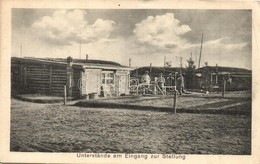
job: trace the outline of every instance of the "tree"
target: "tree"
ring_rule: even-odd
[[[195,67],[195,63],[191,57],[190,57],[188,61],[187,59],[188,65],[187,67],[186,65],[187,69],[195,70],[196,66]]]

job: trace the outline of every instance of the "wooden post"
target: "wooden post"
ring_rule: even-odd
[[[155,84],[154,87],[154,95],[157,95],[157,88]]]
[[[52,66],[50,66],[49,69],[49,92],[51,95],[52,91]]]
[[[163,70],[165,74],[166,61],[166,56],[164,56],[164,70]]]
[[[121,76],[119,75],[117,76],[118,82],[118,89],[117,96],[120,96],[120,86]]]
[[[218,84],[218,65],[216,63],[216,84]]]
[[[152,63],[150,63],[150,76],[152,72]]]
[[[83,96],[82,85],[83,80],[82,79],[83,75],[83,71],[80,71],[80,77],[78,81],[79,85],[78,87],[80,91],[80,98],[84,97]]]
[[[202,51],[203,37],[203,32],[202,34],[201,45],[200,50],[200,54],[199,59],[198,68],[200,68],[201,57],[202,55]]]
[[[129,58],[129,67],[131,67],[131,58]]]
[[[23,57],[22,52],[22,43],[20,43],[20,56]]]
[[[66,91],[66,85],[64,85],[64,105],[66,105],[67,94]]]
[[[223,81],[223,88],[222,97],[225,97],[226,84],[226,80],[224,78]]]
[[[27,64],[24,68],[24,87],[28,86],[27,85]]]
[[[174,109],[174,114],[176,114],[176,109],[177,103],[176,99],[177,101],[177,90],[175,88],[174,97],[173,107]]]
[[[79,48],[79,59],[81,59],[81,41],[80,39]]]
[[[175,71],[174,76],[174,84],[176,87],[177,78],[176,80],[177,76],[176,75],[177,73]]]
[[[19,76],[20,80],[19,78],[20,82],[20,89],[23,89],[23,66],[24,65],[20,64],[19,72],[20,74],[20,78]]]

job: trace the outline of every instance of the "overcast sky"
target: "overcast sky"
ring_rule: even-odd
[[[65,58],[68,56],[75,58],[85,58],[85,54],[88,54],[90,59],[98,59],[115,61],[128,66],[129,57],[132,59],[132,66],[147,66],[151,63],[155,66],[163,66],[164,56],[166,56],[166,60],[172,62],[172,67],[180,66],[180,57],[183,57],[183,65],[187,64],[186,60],[192,56],[198,65],[201,37],[204,32],[204,39],[202,53],[201,66],[206,62],[212,66],[218,65],[251,69],[252,50],[251,49],[251,10],[173,10],[129,9],[117,10],[119,9],[107,10],[102,9],[76,10],[30,9],[12,9],[12,56],[20,56],[20,45],[22,42],[22,52],[23,56],[41,57],[58,57]],[[80,42],[81,44],[81,56],[80,53]]]

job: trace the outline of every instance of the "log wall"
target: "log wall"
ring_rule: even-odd
[[[51,66],[49,71],[50,75],[50,77],[49,82],[50,80],[49,89],[49,93],[56,95],[63,95],[64,89],[64,85],[66,85],[67,81],[67,75],[66,66]]]
[[[40,93],[56,95],[63,95],[63,88],[65,84],[66,86],[67,77],[66,66],[62,66],[42,65],[33,65],[26,64],[24,67],[22,74],[24,81],[24,87],[28,89],[28,92],[35,93]]]
[[[42,63],[26,62],[17,60],[13,60],[12,63],[11,75],[12,85],[12,93],[15,94],[22,94],[35,93],[55,95],[62,96],[64,91],[64,85],[67,85],[67,68],[66,64],[48,64]],[[78,79],[80,75],[80,69],[74,70],[73,68],[73,82],[75,81],[74,79]],[[73,94],[74,96],[78,95],[79,97],[79,89],[73,84]]]
[[[71,95],[73,97],[80,97],[80,96],[92,93],[96,93],[100,94],[101,82],[101,75],[102,69],[87,69],[86,68],[84,72],[81,66],[70,66],[65,64],[45,62],[39,61],[36,62],[23,59],[24,60],[12,60],[11,79],[12,77],[12,93],[17,94],[23,94],[36,93],[52,95],[63,96],[64,89],[64,85],[68,86],[67,87],[67,95]],[[129,72],[121,70],[122,71],[116,71],[115,82],[115,91],[118,95],[123,94],[127,94],[129,91]]]

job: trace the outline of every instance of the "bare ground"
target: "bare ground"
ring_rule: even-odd
[[[142,111],[122,109],[86,108],[70,106],[29,103],[13,99],[11,107],[11,143],[10,147],[11,151],[33,152],[37,151],[42,152],[91,152],[114,153],[163,153],[190,154],[251,154],[251,116],[245,115],[236,116],[232,115],[202,114],[174,114],[166,112]]]
[[[181,113],[195,113],[214,114],[218,113],[219,114],[230,114],[235,115],[242,114],[246,114],[251,115],[251,92],[247,91],[237,91],[235,92],[228,92],[224,98],[220,94],[214,93],[209,94],[197,93],[185,94],[185,95],[177,97],[177,111]],[[102,99],[79,101],[81,102],[76,103],[76,106],[89,107],[121,108],[149,110],[169,111],[173,111],[173,95],[161,96],[155,96],[151,95],[149,96],[136,96],[120,98],[114,98]]]

